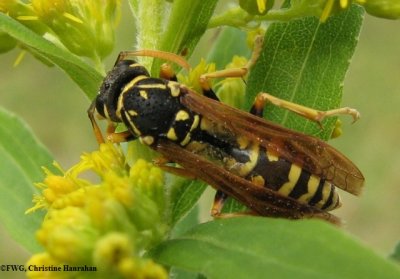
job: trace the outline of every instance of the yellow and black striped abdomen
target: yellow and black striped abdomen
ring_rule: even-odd
[[[259,147],[257,159],[256,163],[252,162],[254,166],[245,177],[257,185],[269,188],[280,193],[281,195],[290,197],[302,203],[308,204],[326,211],[332,210],[340,206],[340,198],[334,185],[303,169],[299,165],[290,162],[277,156],[270,154],[265,148]],[[254,155],[248,158],[254,158]]]
[[[207,119],[201,118],[200,130],[196,130],[192,136],[192,140],[186,148],[220,165],[229,171],[250,181],[255,185],[261,187],[266,187],[277,192],[283,196],[291,197],[301,203],[310,205],[325,211],[333,210],[341,205],[339,196],[336,191],[336,187],[327,181],[303,169],[298,165],[271,153],[257,143],[251,141],[245,137],[238,137],[233,134],[229,134],[218,126],[209,123]]]

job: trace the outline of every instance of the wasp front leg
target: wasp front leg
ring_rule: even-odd
[[[261,36],[257,36],[254,43],[253,51],[251,57],[245,66],[239,68],[235,68],[227,69],[209,73],[204,74],[200,76],[199,82],[204,92],[205,91],[211,90],[211,86],[209,80],[209,79],[220,78],[244,78],[249,71],[251,67],[255,64],[261,52],[262,48],[263,39]]]

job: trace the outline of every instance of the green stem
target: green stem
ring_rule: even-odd
[[[165,20],[169,11],[169,4],[164,0],[148,0],[144,1],[136,0],[130,0],[129,2],[133,11],[136,21],[136,28],[137,32],[136,35],[136,49],[159,49],[159,40],[164,30]],[[152,58],[147,58],[141,57],[140,61],[147,69],[151,69]]]
[[[238,7],[229,10],[222,14],[212,17],[207,27],[209,29],[218,27],[223,26],[232,26],[238,28],[244,28],[248,27],[251,22],[259,23],[263,21],[282,21],[287,22],[291,20],[307,16],[314,15],[318,15],[314,9],[315,7],[311,8],[305,5],[299,5],[289,8],[283,8],[276,10],[270,10],[267,14],[259,16],[255,16],[251,15],[242,9]]]

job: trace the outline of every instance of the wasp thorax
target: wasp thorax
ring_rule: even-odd
[[[158,137],[167,133],[175,118],[176,113],[183,107],[180,103],[178,94],[172,94],[171,85],[172,82],[160,79],[150,78],[144,78],[132,84],[130,84],[125,88],[121,97],[121,105],[122,109],[120,114],[122,119],[136,136],[151,136],[157,139]]]
[[[134,79],[140,76],[148,77],[149,75],[146,69],[135,61],[131,60],[123,60],[118,62],[110,72],[108,72],[101,86],[97,97],[96,98],[96,109],[98,113],[104,117],[109,119],[115,122],[120,122],[122,121],[119,115],[117,115],[117,111],[121,108],[118,107],[118,100],[126,85],[130,83]]]

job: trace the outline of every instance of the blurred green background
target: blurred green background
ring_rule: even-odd
[[[352,61],[345,83],[343,105],[357,108],[362,114],[361,120],[352,125],[347,117],[342,119],[344,135],[330,142],[357,164],[366,177],[365,191],[360,199],[343,193],[343,207],[334,213],[346,220],[346,225],[344,229],[384,256],[391,254],[395,246],[400,240],[400,68],[400,22],[380,19],[366,16],[358,47]],[[65,74],[55,67],[49,68],[40,63],[29,55],[14,69],[13,64],[20,51],[15,50],[0,57],[0,105],[24,119],[32,128],[36,135],[48,148],[65,169],[77,162],[82,151],[93,151],[97,147],[86,112],[89,101],[80,90]],[[9,238],[0,226],[0,264],[24,264],[29,255]],[[119,50],[133,49],[133,19],[127,13],[123,18],[117,34],[117,46],[114,53],[107,60],[107,69],[111,67]],[[13,273],[10,278],[23,278],[22,274]],[[211,205],[211,201],[204,204],[206,212]]]

